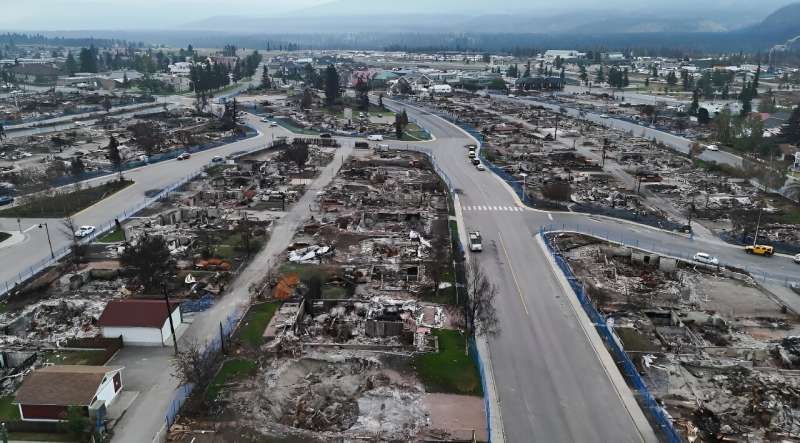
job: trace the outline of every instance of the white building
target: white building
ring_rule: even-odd
[[[116,338],[121,336],[125,345],[152,346],[163,346],[169,344],[172,336],[170,318],[167,314],[167,303],[162,300],[121,299],[110,301],[101,315],[97,323],[101,328],[103,337]],[[177,330],[183,320],[178,304],[171,304],[170,309],[173,327]]]
[[[189,76],[193,65],[193,63],[189,62],[176,62],[176,63],[169,65],[170,74],[174,75]]]
[[[559,57],[562,60],[571,60],[584,58],[586,54],[575,50],[547,50],[544,55],[544,58],[548,61],[552,61]]]

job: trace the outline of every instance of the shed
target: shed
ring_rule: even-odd
[[[98,320],[98,324],[101,328],[104,337],[116,338],[121,336],[125,345],[153,346],[162,346],[167,344],[172,335],[169,318],[167,314],[167,303],[162,300],[122,299],[109,302]],[[171,304],[169,308],[175,330],[182,322],[182,315],[178,304]]]
[[[121,367],[72,365],[54,365],[35,370],[26,377],[16,393],[14,403],[18,405],[21,421],[65,421],[69,407],[83,407],[88,416],[90,408],[96,409],[110,406],[122,389]]]

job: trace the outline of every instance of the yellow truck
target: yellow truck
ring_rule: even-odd
[[[766,256],[772,256],[774,252],[773,246],[761,245],[750,245],[745,247],[745,253]]]

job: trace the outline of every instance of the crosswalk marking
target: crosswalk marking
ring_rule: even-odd
[[[505,212],[521,212],[525,210],[519,207],[511,206],[499,206],[477,205],[471,205],[467,206],[462,206],[462,211],[482,211]]]

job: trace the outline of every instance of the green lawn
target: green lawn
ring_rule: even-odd
[[[251,306],[242,323],[237,333],[242,342],[249,346],[256,347],[260,346],[263,342],[263,333],[280,304],[274,302],[270,303],[265,303]]]
[[[425,386],[427,391],[482,396],[482,391],[479,372],[473,361],[465,352],[465,339],[464,334],[458,331],[438,329],[432,332],[438,338],[439,352],[424,354],[415,358],[414,364],[418,374]]]
[[[125,240],[123,231],[121,230],[115,229],[108,232],[97,239],[97,242],[103,243],[107,243],[122,242]]]
[[[410,123],[405,129],[403,136],[401,140],[407,141],[428,140],[432,139],[429,134],[420,128],[416,123]]]
[[[134,181],[126,180],[115,180],[95,187],[88,187],[73,191],[44,196],[35,197],[18,206],[0,211],[0,217],[45,218],[61,218],[73,215],[78,212],[131,185]]]
[[[106,363],[105,351],[101,350],[81,350],[79,351],[68,351],[48,352],[44,357],[45,362],[60,365],[81,365],[100,366]]]
[[[255,361],[247,359],[234,359],[225,361],[211,382],[206,393],[208,400],[215,400],[226,384],[232,381],[246,377],[254,374],[258,366]]]
[[[0,421],[15,421],[20,419],[18,406],[12,403],[14,400],[14,395],[0,397]]]

